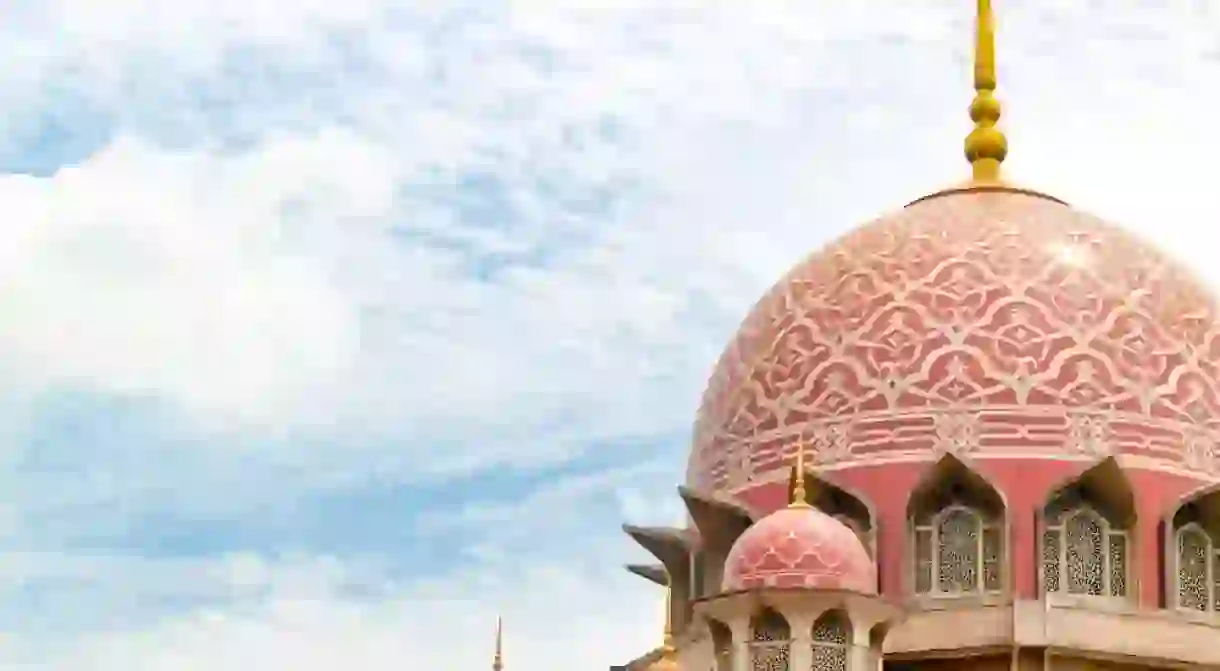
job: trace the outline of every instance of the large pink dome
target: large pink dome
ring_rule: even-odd
[[[690,484],[708,490],[735,490],[764,472],[788,467],[782,451],[799,441],[808,441],[817,461],[855,463],[928,456],[936,451],[991,450],[1021,456],[1122,453],[1160,461],[1184,471],[1211,472],[1220,414],[1220,333],[1210,295],[1188,272],[1122,230],[1046,196],[1007,188],[976,188],[937,194],[860,228],[799,264],[756,305],[719,361],[699,409],[688,475]]]
[[[842,589],[867,594],[876,594],[876,574],[874,565],[855,533],[841,522],[811,507],[787,507],[776,511],[755,523],[740,536],[729,551],[725,564],[723,586],[724,591],[764,588]]]

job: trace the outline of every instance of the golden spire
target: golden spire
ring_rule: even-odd
[[[965,155],[972,165],[974,183],[1000,183],[1000,165],[1007,155],[1007,139],[996,126],[1001,114],[1000,104],[993,95],[996,87],[995,46],[994,18],[990,0],[977,0],[976,34],[974,72],[974,86],[976,94],[970,106],[970,116],[976,125],[965,141]]]
[[[798,442],[795,458],[794,475],[794,484],[791,501],[789,507],[792,508],[809,508],[810,505],[807,500],[807,493],[805,483],[805,467],[804,462],[805,444],[802,442]]]
[[[492,666],[493,671],[502,671],[503,667],[503,660],[502,656],[503,646],[503,633],[502,618],[497,615],[495,638],[495,648]]]
[[[649,667],[649,671],[680,671],[680,666],[677,660],[678,656],[674,641],[672,622],[672,578],[667,575],[663,637],[660,657]]]

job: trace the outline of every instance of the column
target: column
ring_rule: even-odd
[[[732,671],[752,671],[749,643],[750,637],[749,618],[738,618],[728,623],[732,636]]]
[[[1166,537],[1162,532],[1160,515],[1162,511],[1149,496],[1142,500],[1137,499],[1138,511],[1134,537],[1128,540],[1128,575],[1135,581],[1138,592],[1134,595],[1138,604],[1144,609],[1155,609],[1160,607],[1163,582],[1170,574],[1166,567],[1176,566],[1176,546],[1166,543]],[[1176,601],[1176,595],[1169,591],[1177,587],[1171,580],[1166,586],[1166,603],[1171,607]],[[1160,562],[1163,547],[1165,563]],[[1169,526],[1172,535],[1172,522]]]
[[[871,639],[869,627],[859,624],[853,619],[851,624],[852,629],[848,652],[848,671],[881,671],[881,660],[879,656],[875,657],[871,648]]]
[[[807,614],[791,614],[787,612],[780,612],[788,622],[792,638],[789,653],[789,671],[809,671],[812,667],[811,633],[814,617]]]
[[[1038,505],[1028,496],[1013,494],[1009,503],[1010,509],[1006,511],[1009,533],[1005,540],[1006,544],[1002,549],[1002,565],[1006,570],[1007,576],[1014,598],[1025,599],[1037,599],[1039,592],[1038,578],[1042,559],[1031,550],[1040,546],[1036,524]]]

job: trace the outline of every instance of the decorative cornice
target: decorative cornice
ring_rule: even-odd
[[[670,573],[685,572],[686,559],[690,556],[692,546],[687,530],[670,527],[652,526],[640,526],[625,524],[621,526],[624,532],[660,561]]]
[[[629,572],[652,582],[659,586],[665,587],[668,583],[666,570],[663,565],[643,564],[627,564],[624,568]]]

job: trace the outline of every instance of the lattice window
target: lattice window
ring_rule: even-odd
[[[1043,581],[1044,588],[1047,593],[1052,593],[1060,591],[1061,587],[1060,573],[1061,559],[1061,530],[1048,528],[1043,533],[1042,551]]]
[[[1107,567],[1107,573],[1110,579],[1109,592],[1112,596],[1126,596],[1128,587],[1127,561],[1128,551],[1127,535],[1121,533],[1109,533],[1108,538],[1108,551],[1109,563]]]
[[[1220,555],[1212,537],[1196,523],[1189,523],[1176,531],[1176,606],[1181,609],[1202,612],[1220,612]]]
[[[849,647],[851,639],[851,623],[844,614],[838,611],[832,611],[822,615],[813,625],[811,633],[811,671],[847,671],[849,663]]]
[[[949,596],[1000,592],[1002,583],[1001,577],[1003,550],[1002,525],[987,519],[978,510],[962,505],[950,505],[932,517],[928,524],[916,526],[914,530],[914,582],[916,593]]]
[[[1002,545],[1001,527],[993,525],[984,525],[982,530],[983,572],[983,587],[986,592],[999,592],[1001,588],[1001,556],[1000,549]]]
[[[1212,587],[1213,596],[1212,601],[1213,607],[1213,611],[1220,612],[1220,549],[1211,554],[1213,560],[1212,565],[1213,569],[1212,578],[1209,583]]]
[[[789,625],[783,617],[776,612],[768,610],[751,619],[751,640],[749,645],[750,653],[751,671],[789,671],[791,636]]]
[[[1042,563],[1043,587],[1046,593],[1066,593],[1071,595],[1121,597],[1127,596],[1128,582],[1128,537],[1124,530],[1114,528],[1108,520],[1087,505],[1072,508],[1048,507],[1042,545]]]

